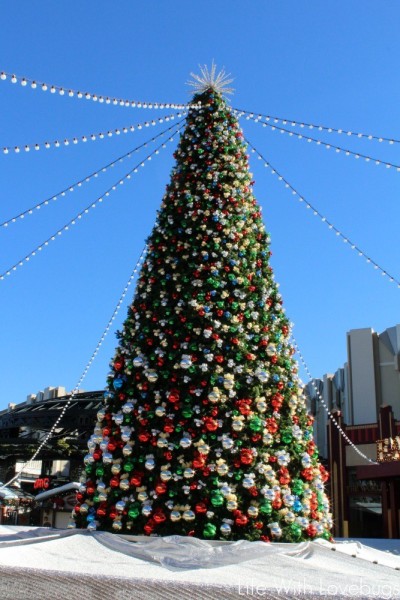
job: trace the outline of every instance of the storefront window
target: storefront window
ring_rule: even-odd
[[[361,480],[357,479],[356,474],[356,469],[350,468],[348,472],[349,515],[349,536],[361,538],[379,538],[383,537],[383,526],[382,507],[381,484],[379,481],[371,479]]]
[[[349,537],[372,538],[383,538],[382,500],[380,495],[364,495],[350,496],[349,501]]]

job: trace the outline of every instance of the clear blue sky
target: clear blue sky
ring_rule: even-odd
[[[199,2],[72,0],[68,2],[13,2],[1,8],[0,70],[75,89],[131,99],[184,102],[189,98],[186,84],[190,72],[213,59],[235,77],[232,106],[284,117],[400,139],[400,86],[398,73],[400,6],[397,1],[375,2],[360,0],[327,2],[206,0]],[[83,221],[0,284],[1,345],[0,408],[44,387],[62,385],[72,390],[98,341],[152,227],[172,167],[172,144]],[[314,377],[335,369],[345,361],[345,334],[349,329],[370,326],[379,331],[400,322],[399,308],[400,290],[377,273],[329,231],[252,157],[252,168],[256,181],[256,193],[272,238],[273,264],[289,317],[295,324],[295,334]],[[388,271],[400,278],[399,226],[400,220],[400,174],[267,129],[248,121],[241,121],[246,135],[301,193]],[[0,146],[13,146],[82,135],[135,124],[160,115],[161,111],[126,108],[53,95],[0,81]],[[135,133],[74,146],[0,157],[0,217],[2,221],[55,193],[161,131],[162,125]],[[134,164],[126,162],[57,202],[5,230],[0,228],[0,269],[2,273],[101,194]],[[400,164],[400,147],[325,134],[322,139]],[[103,388],[116,341],[111,332],[83,385],[86,390]],[[126,303],[120,313],[117,326],[125,319]]]

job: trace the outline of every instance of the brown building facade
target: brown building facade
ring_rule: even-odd
[[[334,536],[339,537],[400,538],[400,461],[398,456],[400,437],[400,421],[396,423],[391,406],[380,407],[378,423],[354,426],[346,426],[339,411],[333,415],[350,440],[360,451],[377,464],[368,463],[365,459],[358,455],[354,449],[345,439],[331,420],[328,425],[329,467],[331,475],[331,495],[335,525]],[[382,454],[382,447],[386,447],[388,451]]]
[[[321,456],[326,460],[331,476],[331,494],[336,537],[391,538],[400,538],[399,524],[400,478],[400,325],[396,325],[379,334],[368,328],[351,330],[347,334],[347,362],[333,374],[328,374],[307,384],[306,388],[311,410],[315,418],[314,434]],[[327,409],[331,412],[351,443],[342,436],[337,426],[328,418]]]

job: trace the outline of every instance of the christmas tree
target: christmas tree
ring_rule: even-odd
[[[76,526],[136,534],[191,535],[204,539],[297,541],[319,537],[330,538],[331,517],[323,483],[328,479],[312,437],[312,418],[308,415],[289,336],[290,328],[270,263],[269,238],[261,218],[261,210],[254,197],[243,134],[222,93],[225,78],[203,70],[188,118],[175,155],[176,163],[150,238],[136,293],[121,331],[104,398],[85,461],[85,471],[75,513]]]

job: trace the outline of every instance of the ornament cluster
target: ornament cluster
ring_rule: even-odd
[[[203,108],[190,111],[176,154],[176,162],[151,236],[136,293],[121,331],[104,398],[104,408],[98,412],[96,426],[90,439],[74,519],[76,526],[136,534],[191,535],[204,539],[294,541],[323,537],[329,540],[332,521],[324,485],[328,477],[312,437],[312,418],[308,416],[289,337],[290,328],[270,263],[269,241],[253,191],[253,184],[241,129],[222,96],[212,88],[194,97],[193,103],[200,103]]]

